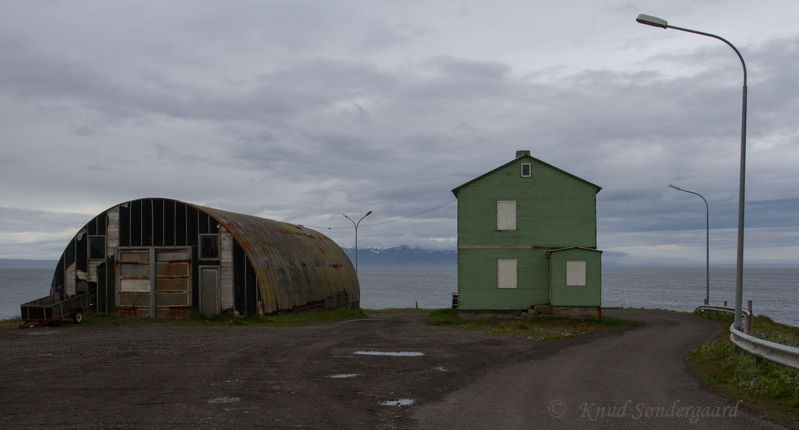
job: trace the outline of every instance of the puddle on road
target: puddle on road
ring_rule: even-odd
[[[404,398],[405,399],[400,399],[381,402],[379,404],[383,406],[397,406],[395,407],[408,406],[414,404],[414,399],[410,399]]]
[[[370,351],[356,351],[352,353],[356,355],[379,356],[384,356],[407,357],[411,357],[424,356],[424,353],[420,352],[392,352]]]
[[[53,330],[41,330],[37,331],[32,331],[26,334],[33,336],[52,335],[57,333],[57,331]]]
[[[441,372],[447,372],[447,369],[446,368],[442,366],[438,366],[438,367],[433,368]]]
[[[338,379],[342,379],[351,378],[358,376],[358,374],[356,373],[352,373],[348,374],[343,374],[329,375],[328,378]]]
[[[206,402],[209,404],[223,404],[240,402],[241,400],[240,398],[236,397],[218,397],[220,398],[210,399]]]

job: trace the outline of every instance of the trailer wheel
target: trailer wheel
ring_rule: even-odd
[[[73,321],[76,323],[81,323],[82,321],[82,312],[79,311],[74,314],[73,315]]]

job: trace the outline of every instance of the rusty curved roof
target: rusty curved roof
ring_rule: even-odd
[[[257,277],[265,314],[303,306],[345,293],[350,299],[359,300],[359,285],[357,275],[349,258],[339,246],[328,237],[314,230],[297,225],[186,203],[208,214],[229,232],[244,251]]]

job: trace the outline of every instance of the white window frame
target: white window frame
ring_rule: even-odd
[[[566,286],[575,286],[582,287],[587,286],[587,264],[585,260],[566,260]]]
[[[532,163],[521,163],[520,172],[521,177],[531,177],[532,175]],[[524,171],[526,166],[529,172],[525,175]]]
[[[514,289],[518,288],[518,268],[517,259],[497,259],[497,289]]]
[[[517,204],[516,200],[499,200],[496,202],[497,222],[497,231],[517,231]]]

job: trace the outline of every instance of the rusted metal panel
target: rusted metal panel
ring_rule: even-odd
[[[193,205],[198,209],[209,214],[230,233],[244,251],[256,275],[262,301],[263,313],[270,313],[296,310],[313,303],[327,303],[329,307],[358,305],[359,285],[353,266],[342,249],[326,236],[314,230],[299,226],[256,217]]]
[[[186,318],[191,314],[192,310],[191,306],[174,306],[170,307],[158,307],[156,310],[156,317],[164,319],[179,319]]]
[[[162,291],[177,292],[181,292],[185,293],[188,289],[188,276],[182,278],[169,278],[157,277],[156,286],[156,291],[160,292]]]
[[[181,306],[189,306],[188,300],[188,296],[185,291],[182,293],[162,293],[160,292],[156,294],[157,298],[156,299],[157,307],[160,308],[164,307]]]
[[[156,264],[156,274],[159,278],[170,277],[188,277],[190,274],[190,263],[181,261],[177,262],[167,261],[158,261]]]

